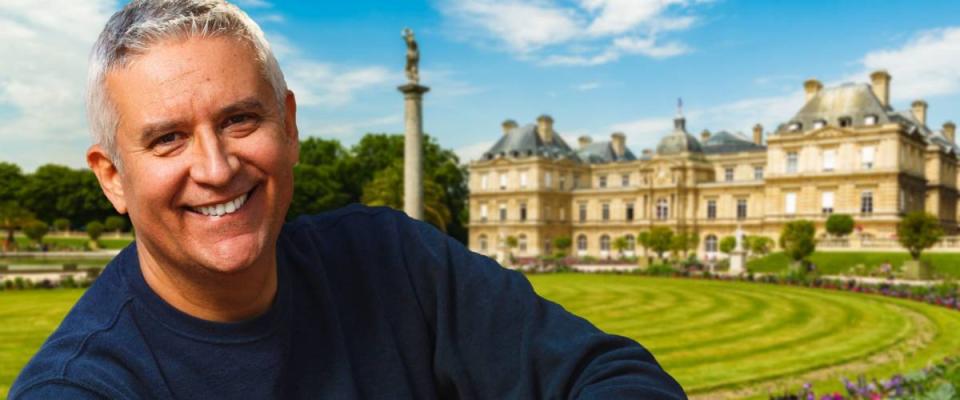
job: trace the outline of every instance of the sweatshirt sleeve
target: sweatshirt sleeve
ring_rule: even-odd
[[[425,317],[435,335],[434,372],[441,396],[468,399],[514,398],[575,399],[686,399],[684,391],[676,381],[663,370],[647,350],[631,339],[604,333],[585,320],[538,296],[522,274],[504,268],[488,257],[474,253],[429,225],[403,218],[400,224],[405,263]]]

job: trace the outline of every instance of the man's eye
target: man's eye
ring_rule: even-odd
[[[180,133],[173,132],[175,133],[170,133],[163,135],[159,137],[155,140],[154,145],[163,145],[172,143],[176,141],[179,137]]]
[[[240,115],[229,116],[224,122],[223,126],[225,127],[238,124],[249,123],[254,122],[256,118],[252,115],[248,114],[238,114]]]

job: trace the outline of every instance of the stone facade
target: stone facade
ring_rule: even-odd
[[[889,105],[890,75],[881,70],[871,74],[871,84],[848,84],[826,89],[815,79],[804,83],[806,102],[793,118],[765,135],[762,126],[756,125],[750,138],[726,132],[701,132],[699,139],[687,132],[683,116],[676,117],[674,129],[663,138],[655,151],[644,150],[638,158],[626,147],[623,133],[614,133],[609,141],[595,143],[584,136],[573,149],[553,129],[553,118],[542,115],[536,123],[520,127],[512,120],[504,121],[502,138],[480,159],[470,163],[470,250],[498,257],[506,255],[505,237],[517,237],[519,246],[511,251],[519,258],[551,254],[553,238],[571,237],[573,254],[604,258],[616,256],[612,243],[617,237],[626,237],[631,248],[637,234],[654,226],[667,226],[679,232],[694,232],[700,235],[700,256],[717,257],[719,239],[732,235],[739,225],[747,235],[762,235],[776,239],[786,221],[803,218],[816,222],[820,234],[830,213],[850,214],[856,220],[856,238],[893,238],[897,221],[908,211],[924,210],[938,216],[947,234],[957,233],[958,162],[954,123],[947,122],[939,132],[926,126],[926,102],[917,100],[910,111],[896,111]]]

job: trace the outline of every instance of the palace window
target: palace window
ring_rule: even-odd
[[[609,251],[610,249],[610,237],[606,234],[601,236],[600,241],[600,250],[603,251]]]
[[[834,170],[835,166],[836,150],[834,149],[823,150],[823,171],[828,172]]]
[[[797,173],[798,169],[798,152],[787,152],[786,169],[786,173]]]
[[[624,187],[628,187],[629,185],[629,175],[627,174],[623,174],[621,177],[621,186]]]
[[[737,199],[737,204],[736,208],[737,218],[740,219],[745,219],[747,216],[747,199]]]
[[[525,253],[527,250],[527,236],[521,233],[518,237],[518,248],[521,253]]]
[[[587,249],[587,240],[586,236],[581,234],[577,238],[577,249],[580,251],[586,251]]]
[[[584,222],[586,221],[587,213],[587,208],[586,204],[580,204],[579,207],[579,217],[578,215],[579,222]]]
[[[481,252],[486,252],[488,249],[488,239],[486,235],[480,235],[479,238],[479,248]]]
[[[607,176],[605,175],[600,175],[598,178],[598,187],[601,188],[606,188],[607,186]]]
[[[708,235],[705,240],[705,251],[708,253],[716,253],[718,250],[718,241],[716,235]]]
[[[561,174],[559,177],[559,189],[561,190],[565,190],[565,185],[566,181],[565,177],[566,176]]]
[[[625,207],[625,217],[627,221],[633,221],[634,219],[634,204],[632,203],[627,203]]]
[[[829,214],[833,213],[834,209],[834,192],[828,191],[822,193],[822,214]]]
[[[754,179],[757,180],[763,180],[764,178],[764,168],[761,166],[755,166],[754,169]]]
[[[488,189],[488,174],[482,174],[480,178],[481,184],[481,189],[484,190]]]
[[[826,121],[819,119],[820,120],[816,120],[813,125],[813,129],[819,129],[824,127],[825,125],[826,127]]]
[[[481,204],[480,207],[480,213],[481,221],[486,222],[488,217],[488,211],[487,204]]]
[[[522,188],[526,188],[527,184],[527,173],[528,172],[524,171],[520,173],[520,187]]]
[[[717,210],[716,201],[717,200],[709,199],[711,200],[707,200],[706,211],[707,220],[708,219],[716,219]]]
[[[635,237],[631,234],[627,234],[625,238],[626,242],[626,250],[630,251],[634,251],[636,247],[636,241]]]
[[[861,165],[862,169],[867,170],[872,169],[874,165],[875,147],[873,146],[865,146],[861,148]]]
[[[656,216],[658,220],[666,220],[669,216],[669,206],[667,200],[664,198],[659,198],[656,203]]]
[[[873,211],[873,195],[872,191],[863,191],[861,194],[861,214],[871,214]]]
[[[876,124],[878,119],[876,115],[867,115],[864,120],[864,124],[868,126],[871,126]]]
[[[724,171],[724,180],[727,182],[732,182],[734,179],[734,168],[732,167],[726,167]]]
[[[546,171],[544,177],[544,184],[546,188],[552,188],[552,174],[550,171]]]
[[[527,217],[527,207],[526,203],[520,203],[519,208],[519,213],[521,222],[522,221],[526,221]]]
[[[852,122],[852,118],[850,117],[840,117],[838,120],[840,128],[841,127],[850,127],[853,125]]]
[[[499,211],[499,220],[502,221],[506,221],[507,217],[507,209],[505,204],[500,204]]]
[[[602,206],[602,220],[607,222],[610,218],[610,207],[609,203],[603,203]]]
[[[792,215],[796,213],[797,203],[797,194],[794,192],[785,193],[785,206],[784,208],[785,214]]]
[[[788,130],[792,132],[797,132],[801,131],[802,127],[802,123],[798,122],[793,122],[788,125]]]
[[[499,176],[499,185],[501,190],[505,190],[507,187],[507,177],[506,173],[501,173]]]

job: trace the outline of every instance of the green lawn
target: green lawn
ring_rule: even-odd
[[[768,393],[799,386],[809,379],[820,390],[841,390],[840,376],[855,378],[857,374],[886,378],[897,372],[919,369],[929,362],[960,351],[960,313],[915,302],[877,296],[764,284],[630,276],[561,274],[530,276],[531,282],[541,295],[586,318],[605,331],[633,338],[645,345],[692,396],[703,398],[768,398]]]
[[[0,292],[0,398],[6,398],[10,386],[20,370],[48,336],[57,326],[82,293],[82,289],[58,289],[52,290],[7,291]]]
[[[83,237],[63,237],[49,236],[44,238],[43,242],[53,247],[59,249],[68,249],[81,250],[86,249],[89,242],[89,238]],[[122,249],[132,242],[133,238],[128,235],[125,237],[113,237],[111,233],[101,237],[98,241],[102,249]],[[30,248],[33,245],[33,241],[22,235],[15,238],[18,247],[24,249]]]
[[[875,270],[883,263],[890,262],[893,267],[899,269],[903,262],[910,259],[909,254],[892,252],[816,252],[810,257],[810,261],[817,265],[818,271],[825,274],[831,274],[850,273],[856,264],[863,264],[868,270]],[[920,258],[932,265],[937,273],[946,278],[960,278],[960,253],[925,253]],[[749,261],[747,265],[750,270],[757,272],[779,272],[786,271],[790,262],[787,256],[782,253],[773,253],[767,256]]]
[[[529,276],[537,292],[587,319],[608,332],[631,337],[645,345],[694,398],[767,398],[766,394],[814,381],[819,392],[841,389],[838,377],[861,374],[885,378],[897,372],[921,369],[926,363],[960,351],[960,312],[911,301],[869,295],[754,283],[728,282],[615,275],[554,274]],[[0,293],[0,398],[4,397],[17,373],[83,292],[60,289]]]

